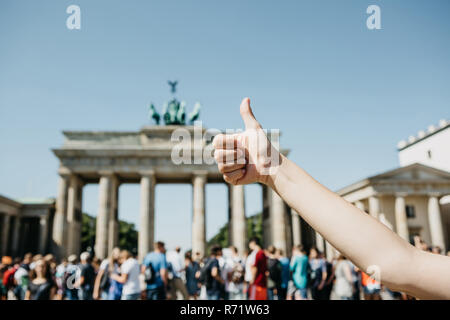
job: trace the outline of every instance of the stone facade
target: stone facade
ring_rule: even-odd
[[[27,252],[39,253],[43,254],[49,252],[51,245],[51,234],[53,218],[55,210],[55,199],[22,199],[14,200],[0,195],[0,255],[21,256]]]

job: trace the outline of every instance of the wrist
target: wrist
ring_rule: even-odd
[[[259,182],[273,189],[276,189],[276,184],[275,184],[277,179],[281,174],[282,169],[286,163],[287,158],[279,152],[279,159],[278,163],[277,163],[270,168],[269,173],[269,174],[261,176],[260,180]]]

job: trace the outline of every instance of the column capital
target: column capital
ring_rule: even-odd
[[[192,183],[193,181],[193,184],[196,179],[200,179],[205,183],[207,179],[207,171],[203,170],[193,171]]]
[[[292,207],[291,209],[290,212],[291,210],[291,215],[294,216],[298,216],[300,215],[296,212],[298,211],[295,211]]]
[[[66,179],[67,179],[72,175],[72,171],[66,167],[60,167],[58,170],[58,174],[61,178]]]
[[[155,170],[151,169],[147,170],[138,171],[140,172],[138,173],[142,176],[145,176],[150,177],[155,176],[156,172],[155,174]]]
[[[112,177],[115,176],[115,172],[112,170],[102,170],[98,171],[98,173],[100,176]]]
[[[441,194],[437,192],[431,192],[426,195],[430,198],[434,198],[432,197],[437,198],[439,199],[441,196]]]
[[[84,181],[79,176],[75,174],[71,174],[70,177],[70,181],[80,186],[84,186]]]
[[[408,194],[405,192],[397,192],[393,194],[395,195],[394,196],[397,198],[405,198]]]
[[[141,177],[141,179],[143,178],[147,178],[149,179],[151,184],[155,184],[156,182],[156,178],[155,171],[153,170],[148,170],[144,171],[140,171],[139,173]]]

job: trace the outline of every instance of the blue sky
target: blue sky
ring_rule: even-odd
[[[229,0],[159,1],[43,1],[1,0],[0,8],[0,193],[12,197],[55,197],[57,187],[57,160],[50,150],[63,142],[62,130],[136,130],[151,123],[147,118],[147,105],[151,100],[160,108],[170,96],[166,80],[179,79],[178,96],[188,102],[188,111],[199,100],[202,104],[201,120],[210,128],[239,128],[243,126],[238,110],[241,99],[249,95],[257,119],[267,128],[280,128],[283,134],[281,140],[283,146],[291,149],[290,157],[328,187],[334,190],[365,177],[397,166],[396,143],[442,118],[450,118],[450,2],[446,0],[422,1],[382,1],[378,0],[320,1]],[[156,219],[156,236],[171,245],[190,245],[191,186],[157,186]],[[207,187],[207,232],[210,237],[227,220],[226,187],[217,185]],[[138,222],[139,202],[139,185],[126,185],[120,188],[120,219]],[[84,191],[83,210],[95,216],[97,211],[98,186],[87,186]],[[81,30],[67,30],[66,25],[66,9],[71,3],[81,7]],[[371,3],[381,6],[382,30],[368,30],[366,9]],[[261,207],[261,192],[256,185],[247,188],[247,214],[255,214]],[[174,192],[181,198],[179,202],[168,201]]]

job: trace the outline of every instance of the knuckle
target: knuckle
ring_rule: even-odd
[[[221,152],[219,150],[215,150],[214,153],[214,158],[217,163],[219,163],[221,160]]]
[[[219,134],[215,136],[212,143],[214,148],[216,148],[220,147],[220,141],[224,140],[223,139],[223,134]]]

